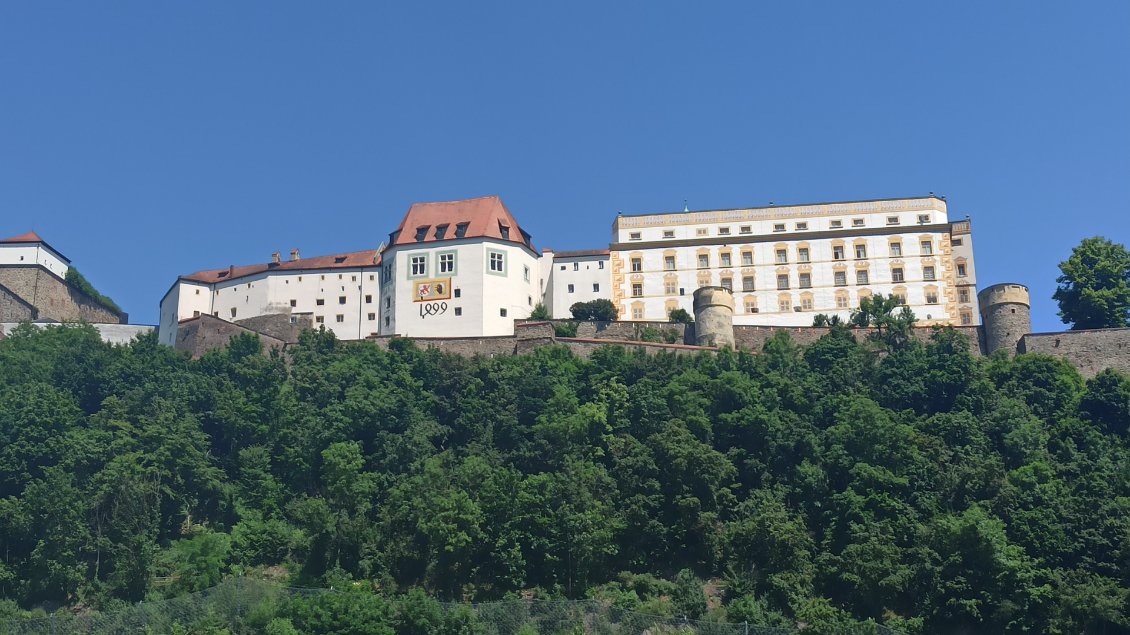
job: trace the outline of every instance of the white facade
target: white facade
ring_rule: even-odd
[[[610,299],[612,295],[610,256],[608,250],[580,251],[549,253],[552,257],[549,263],[544,294],[544,304],[554,319],[570,319],[572,315],[570,309],[573,304],[580,302],[587,302],[597,299]]]
[[[220,282],[201,282],[188,276],[179,279],[161,301],[159,333],[160,343],[174,345],[179,321],[206,314],[233,321],[269,314],[312,314],[315,327],[324,326],[342,340],[356,340],[377,333],[379,321],[377,305],[380,287],[378,266],[296,268],[302,261],[284,263],[287,269],[270,269]]]
[[[674,307],[692,311],[692,292],[700,286],[727,286],[735,292],[735,324],[795,326],[810,326],[817,312],[846,318],[864,296],[893,293],[903,298],[922,324],[978,323],[975,292],[959,299],[959,281],[972,280],[972,246],[962,243],[963,276],[958,276],[945,200],[926,198],[617,217],[611,260],[614,300],[622,319],[664,321]]]
[[[0,243],[0,266],[9,265],[27,266],[38,265],[42,266],[63,280],[69,268],[69,261],[42,242],[18,243]]]
[[[534,252],[520,244],[487,238],[470,238],[391,247],[382,252],[382,285],[380,334],[416,337],[460,337],[512,335],[514,320],[528,317],[535,304],[540,301],[540,259]],[[420,297],[420,288],[426,284],[429,297]]]

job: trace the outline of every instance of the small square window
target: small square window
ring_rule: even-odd
[[[315,316],[315,322],[319,324],[325,323],[324,322],[324,316]]]
[[[453,291],[453,297],[456,298],[460,298],[461,296],[461,289],[456,287]]]
[[[852,219],[852,226],[855,227],[863,227],[864,225],[864,219],[860,218],[855,218],[857,219]]]
[[[951,245],[956,247],[957,246],[962,246],[963,244],[963,239],[959,238],[952,238],[951,241]]]
[[[336,317],[336,322],[339,323],[343,323],[344,321],[344,315],[342,314],[337,314]]]
[[[319,306],[324,306],[324,299],[320,298],[319,298],[317,299],[316,300],[316,305]]]
[[[840,309],[844,309],[848,308],[849,301],[847,295],[840,295],[836,297],[836,307]]]
[[[730,227],[721,227],[719,228],[718,229],[718,235],[730,235]]]
[[[842,227],[843,225],[841,220],[834,220],[830,221],[830,228],[835,229],[843,228]]]
[[[376,320],[376,313],[368,313],[366,318],[370,321],[372,321]]]
[[[568,284],[567,291],[569,293],[574,293],[575,289],[575,288],[574,284]]]
[[[671,239],[675,237],[675,233],[674,230],[664,230],[663,233],[663,238],[667,239]]]
[[[774,224],[773,229],[774,232],[784,232],[786,228],[784,223],[776,223],[778,224]]]
[[[643,308],[639,307],[632,307],[632,318],[635,320],[643,320]]]
[[[600,287],[599,283],[593,283],[593,292],[598,292],[600,291]]]
[[[930,221],[930,214],[918,214],[918,224],[928,224]]]
[[[342,305],[346,304],[347,300],[346,296],[340,296],[339,299],[339,304],[343,304]]]
[[[791,300],[787,299],[779,299],[779,303],[778,305],[779,311],[783,312],[787,312],[791,310]]]
[[[813,299],[810,297],[803,297],[801,300],[801,306],[802,310],[810,311],[813,310]]]
[[[928,292],[924,295],[926,295],[926,304],[938,304],[938,296],[936,292]]]
[[[507,309],[505,308],[500,308],[500,317],[507,317]]]
[[[707,236],[708,234],[708,229],[706,228],[696,228],[696,236],[701,237]]]
[[[898,225],[899,223],[899,217],[897,216],[887,216],[886,221],[887,225]]]
[[[752,230],[751,226],[746,225],[748,226],[740,226],[739,229],[739,233],[744,234],[751,234]]]
[[[629,235],[629,240],[636,241],[641,240],[642,236],[641,237],[641,232],[631,232]]]
[[[296,299],[291,299],[290,302],[290,306],[292,307],[296,307]]]
[[[672,281],[664,281],[664,293],[667,295],[674,295],[676,292],[676,283]]]
[[[566,265],[561,265],[559,269],[563,271],[566,270]]]
[[[797,222],[795,225],[795,229],[798,231],[804,231],[808,229],[808,223],[806,222]]]
[[[454,310],[454,315],[457,316],[461,316],[462,314],[462,307],[455,307]]]
[[[372,295],[365,295],[365,303],[367,304],[372,303]]]

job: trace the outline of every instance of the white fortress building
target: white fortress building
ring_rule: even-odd
[[[979,325],[970,221],[950,222],[945,199],[932,197],[618,216],[613,225],[613,243],[610,247],[611,298],[623,320],[666,321],[669,313],[678,307],[692,312],[692,293],[702,286],[721,286],[732,290],[735,298],[734,324],[781,326],[811,326],[815,313],[838,315],[846,319],[862,298],[875,294],[894,294],[913,310],[921,325]]]
[[[609,248],[537,253],[529,236],[497,195],[457,201],[413,204],[384,247],[372,250],[302,259],[295,249],[285,262],[275,253],[270,263],[209,270],[180,276],[161,301],[160,342],[173,346],[179,323],[204,314],[232,322],[265,315],[290,314],[292,324],[306,318],[347,340],[396,335],[420,338],[512,335],[515,320],[527,318],[537,303],[543,303],[554,319],[569,318],[572,304],[607,298],[618,308],[620,320],[665,322],[676,307],[693,313],[693,292],[700,287],[721,286],[733,291],[735,325],[810,326],[818,312],[847,318],[863,297],[891,293],[901,298],[923,325],[980,325],[970,220],[950,221],[945,198],[928,197],[616,216]],[[30,251],[24,257],[46,258],[53,255]]]

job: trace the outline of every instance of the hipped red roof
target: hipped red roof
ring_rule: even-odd
[[[210,284],[237,279],[269,271],[283,271],[372,267],[380,264],[380,254],[376,249],[363,251],[285,261],[278,264],[269,263],[226,267],[228,268],[201,271],[181,276],[182,280],[192,281]]]
[[[37,234],[33,231],[30,231],[23,234],[5,239],[0,239],[0,243],[45,243],[45,241]]]
[[[471,199],[442,202],[414,203],[396,230],[390,236],[390,246],[437,242],[456,239],[457,226],[466,222],[466,230],[460,238],[487,238],[520,244],[533,249],[529,235],[522,230],[513,216],[498,196],[487,196]],[[436,227],[447,225],[442,238],[436,238]],[[420,229],[425,231],[421,240],[415,239]],[[504,237],[503,228],[509,228],[509,237]]]

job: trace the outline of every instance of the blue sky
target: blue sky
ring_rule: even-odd
[[[38,231],[140,323],[155,323],[159,300],[179,273],[268,260],[271,252],[299,247],[306,256],[377,247],[413,202],[500,194],[538,245],[564,249],[606,246],[615,213],[699,209],[944,194],[953,217],[972,216],[979,282],[1017,281],[1031,286],[1035,330],[1060,329],[1051,297],[1058,264],[1083,237],[1099,234],[1130,243],[1130,3],[1019,2],[537,3],[192,2],[41,3],[0,2],[0,235]]]

